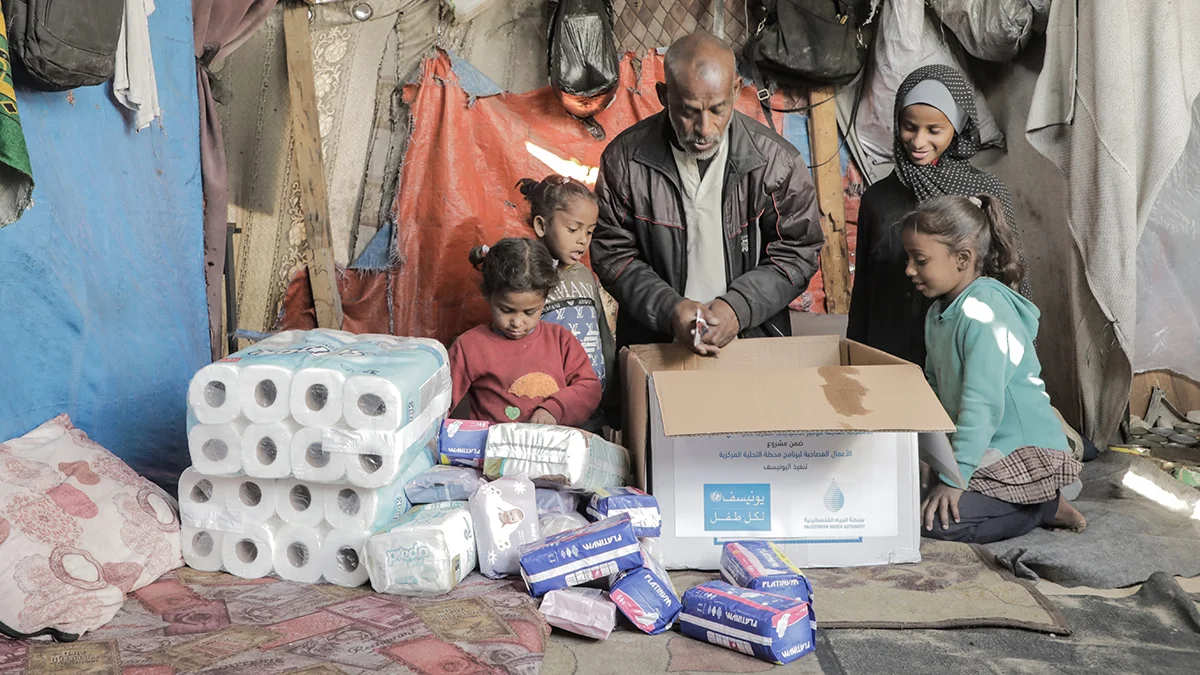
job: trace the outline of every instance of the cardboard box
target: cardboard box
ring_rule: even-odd
[[[735,341],[717,358],[698,357],[679,345],[641,345],[622,350],[626,439],[636,484],[657,497],[664,522],[659,548],[668,569],[718,570],[723,542],[750,539],[774,541],[800,568],[849,566],[920,561],[918,432],[951,432],[954,427],[917,366],[836,335]]]

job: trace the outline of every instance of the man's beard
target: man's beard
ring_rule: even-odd
[[[733,119],[733,114],[729,117],[720,135],[714,138],[704,138],[693,136],[685,136],[676,125],[674,118],[668,112],[668,118],[676,135],[677,141],[686,155],[699,161],[707,161],[715,157],[721,149],[721,145],[727,137],[729,128]],[[712,148],[702,152],[697,152],[690,150],[695,144],[712,143]]]

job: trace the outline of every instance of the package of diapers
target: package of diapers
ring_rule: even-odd
[[[640,630],[652,635],[668,631],[681,611],[681,602],[667,573],[657,560],[643,551],[644,563],[642,567],[619,574],[610,581],[610,598],[624,616]]]
[[[683,635],[782,665],[795,660],[814,650],[816,622],[809,603],[782,596],[739,588],[720,581],[711,581],[685,591],[682,599],[683,609],[679,618]]]
[[[540,488],[536,488],[536,500],[540,518],[554,514],[577,513],[579,509],[579,494],[550,488]]]
[[[552,590],[574,586],[609,577],[616,573],[641,567],[643,563],[642,553],[628,516],[623,515],[596,522],[582,528],[554,535],[542,541],[523,547],[520,557],[520,571],[532,596],[538,597]]]
[[[504,476],[527,475],[539,486],[588,492],[607,487],[619,487],[625,484],[630,468],[627,450],[596,435],[577,429],[561,426],[515,423],[494,425],[489,431],[483,471],[490,479]]]
[[[539,517],[539,527],[540,533],[543,539],[554,535],[588,526],[590,523],[585,517],[575,512],[555,514]]]
[[[628,514],[631,518],[636,535],[640,538],[661,536],[662,519],[656,498],[637,488],[631,487],[599,488],[593,495],[587,508],[587,513],[594,521],[621,514]]]
[[[616,626],[616,607],[606,596],[604,590],[588,588],[567,588],[550,591],[543,598],[539,609],[550,625],[582,636],[602,640],[606,640]]]
[[[405,493],[411,504],[425,504],[437,502],[469,500],[476,490],[487,483],[480,470],[466,467],[438,465],[420,474],[405,485]]]
[[[472,518],[466,502],[445,502],[415,507],[400,517],[384,532],[370,536],[364,548],[365,565],[375,592],[401,595],[434,595],[448,593],[474,569],[476,564],[476,548]]]
[[[732,585],[747,589],[772,593],[789,597],[805,602],[811,602],[812,588],[808,579],[774,543],[751,540],[725,543],[721,554],[720,569],[722,579]]]
[[[439,442],[439,456],[441,464],[478,468],[482,468],[490,424],[485,421],[447,419],[443,422]]]
[[[520,573],[520,550],[523,545],[539,540],[539,528],[533,484],[524,476],[502,478],[480,487],[470,499],[470,509],[475,528],[480,572],[493,579]]]

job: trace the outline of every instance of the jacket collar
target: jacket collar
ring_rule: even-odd
[[[747,125],[753,122],[742,113],[735,111],[729,128],[727,141],[730,145],[727,158],[726,179],[732,181],[737,181],[750,172],[766,164],[766,159],[750,138],[752,134]],[[647,136],[646,142],[641,144],[633,156],[634,161],[656,170],[668,177],[678,190],[681,183],[670,144],[671,133],[670,123],[665,110],[655,115],[652,130]]]

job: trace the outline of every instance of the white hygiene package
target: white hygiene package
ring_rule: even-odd
[[[373,587],[377,592],[401,595],[436,595],[448,593],[474,569],[476,564],[476,545],[471,515],[466,502],[456,501],[428,504],[415,507],[400,517],[384,531],[369,537],[365,549],[366,567]]]
[[[628,452],[624,447],[609,442],[597,435],[571,427],[520,423],[497,424],[490,429],[485,453],[484,472],[490,479],[505,476],[527,475],[539,486],[588,492],[607,487],[625,486],[630,466]]]
[[[475,531],[480,569],[483,574],[491,578],[520,574],[520,547],[539,540],[539,529],[533,483],[523,476],[501,478],[479,488],[471,498],[469,503]]]
[[[580,635],[604,641],[616,626],[616,606],[603,590],[588,588],[565,588],[550,591],[544,595],[539,610],[551,626]]]
[[[588,526],[590,522],[587,518],[576,512],[543,515],[539,519],[540,536],[544,538],[564,532]]]

